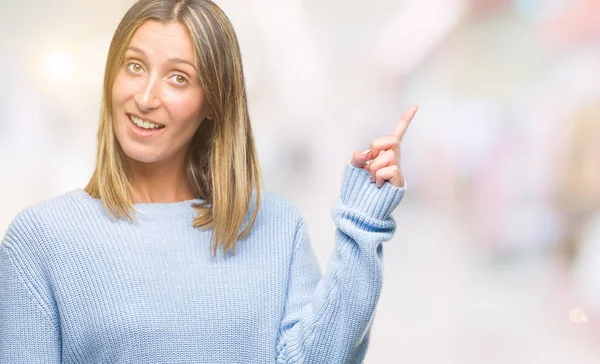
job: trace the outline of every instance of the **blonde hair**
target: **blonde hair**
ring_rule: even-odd
[[[132,219],[133,206],[131,176],[124,153],[115,136],[112,120],[112,88],[118,71],[123,61],[125,52],[137,28],[148,20],[155,20],[163,23],[176,22],[183,24],[189,31],[194,47],[198,72],[213,114],[213,120],[205,119],[193,137],[186,160],[186,181],[193,194],[204,201],[193,206],[197,213],[192,226],[204,229],[212,228],[212,255],[222,246],[224,256],[229,252],[235,253],[237,239],[246,239],[257,216],[260,203],[260,170],[249,117],[241,57],[237,38],[229,20],[220,8],[210,0],[140,0],[131,7],[120,22],[111,42],[106,63],[100,119],[96,169],[84,190],[92,197],[101,199],[111,217]],[[256,191],[254,211],[244,230],[238,235],[250,207],[254,187]]]

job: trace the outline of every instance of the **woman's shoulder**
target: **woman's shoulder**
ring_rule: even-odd
[[[253,225],[255,230],[260,231],[278,231],[283,234],[287,231],[292,237],[302,220],[302,216],[298,208],[289,199],[274,191],[261,189],[259,212]],[[253,207],[246,218],[252,217]],[[250,206],[254,206],[254,195]]]
[[[263,205],[272,211],[298,211],[297,207],[287,198],[281,194],[277,192],[269,190],[261,190],[261,205]]]
[[[254,247],[260,247],[261,251],[279,252],[280,256],[287,256],[292,250],[293,245],[298,229],[301,225],[302,217],[300,212],[293,202],[283,195],[273,191],[262,189],[260,195],[260,202],[259,211],[252,226],[252,231],[249,237],[250,240],[260,241],[260,244],[249,244],[243,246]],[[248,219],[252,216],[253,208],[249,212],[246,218]],[[255,198],[254,194],[250,206],[254,206]]]
[[[286,217],[292,220],[296,220],[301,218],[301,214],[298,208],[287,198],[276,192],[268,190],[262,190],[261,193],[260,209],[262,214],[275,217]]]
[[[77,190],[72,190],[25,207],[18,212],[9,225],[0,243],[0,249],[9,257],[24,279],[29,282],[35,282],[36,292],[45,291],[44,295],[49,295],[50,290],[44,282],[47,277],[46,273],[62,265],[65,250],[64,233],[74,229],[74,223],[83,210],[81,202],[75,195]]]
[[[53,216],[59,212],[64,213],[63,210],[72,211],[73,207],[85,203],[84,195],[88,196],[85,191],[79,188],[70,190],[30,205],[23,208],[17,215],[15,220],[24,218],[27,216],[36,215],[42,217],[50,215]]]
[[[25,207],[18,212],[11,222],[4,236],[3,243],[12,244],[29,240],[38,240],[42,233],[43,227],[52,226],[58,223],[63,224],[69,220],[71,216],[76,216],[81,208],[82,201],[81,196],[81,192],[86,193],[80,189],[74,189]]]

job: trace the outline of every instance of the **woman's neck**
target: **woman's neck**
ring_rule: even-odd
[[[134,203],[155,203],[178,202],[196,198],[185,181],[185,172],[183,163],[144,163],[137,161],[130,161],[130,165],[132,174],[133,199]]]

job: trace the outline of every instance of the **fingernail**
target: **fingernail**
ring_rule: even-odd
[[[366,150],[360,153],[360,154],[364,156],[365,155],[369,154],[371,151],[372,150]]]

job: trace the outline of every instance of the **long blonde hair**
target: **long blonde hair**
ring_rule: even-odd
[[[178,22],[187,27],[193,42],[198,72],[213,114],[213,120],[205,119],[193,137],[186,160],[186,181],[193,194],[204,201],[193,205],[197,213],[192,226],[204,229],[212,228],[212,255],[222,246],[224,256],[229,252],[235,253],[237,239],[246,239],[256,218],[260,203],[260,170],[249,117],[240,50],[235,32],[228,18],[218,6],[209,0],[140,0],[133,5],[124,16],[117,28],[110,45],[105,72],[98,139],[97,161],[95,170],[85,189],[90,196],[101,199],[111,217],[132,219],[133,208],[131,174],[124,153],[115,136],[112,120],[112,88],[118,71],[123,61],[125,52],[137,28],[149,19],[165,23]],[[252,200],[253,188],[256,194],[254,211],[244,230],[240,232]]]

